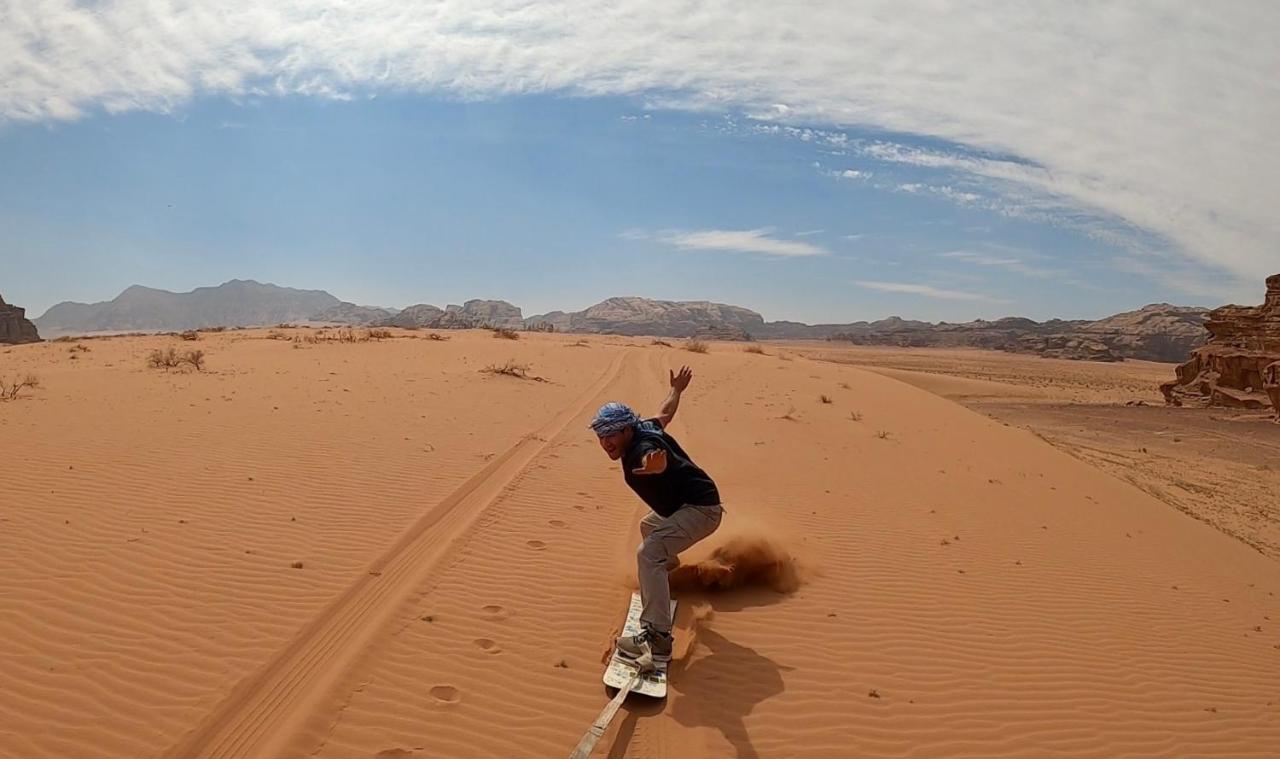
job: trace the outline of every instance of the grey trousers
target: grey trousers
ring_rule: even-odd
[[[678,565],[678,554],[713,533],[721,523],[723,509],[721,505],[689,505],[682,507],[669,517],[664,517],[652,512],[639,522],[642,541],[637,550],[637,573],[642,601],[641,626],[646,628],[669,633],[673,625],[670,609],[670,590],[667,573]]]

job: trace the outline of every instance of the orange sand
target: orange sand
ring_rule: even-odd
[[[709,594],[695,644],[675,668],[667,703],[629,703],[596,755],[616,757],[1085,756],[1276,756],[1280,727],[1280,564],[1033,436],[890,377],[769,347],[763,357],[720,343],[704,356],[628,338],[528,335],[512,342],[469,331],[438,343],[412,331],[385,342],[298,345],[252,330],[207,334],[196,344],[158,336],[94,340],[73,360],[66,342],[0,349],[0,374],[35,372],[43,387],[0,407],[0,757],[565,757],[605,702],[598,654],[624,609],[640,506],[584,426],[591,411],[608,398],[656,409],[670,368],[688,362],[696,374],[672,431],[720,484],[731,524],[757,525],[799,559],[805,582],[792,594],[761,588]],[[143,366],[150,349],[169,346],[206,350],[207,373],[166,373]],[[478,372],[510,358],[530,365],[540,383]]]

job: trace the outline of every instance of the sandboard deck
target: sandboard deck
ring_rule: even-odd
[[[612,688],[621,689],[631,682],[636,673],[636,667],[634,663],[619,655],[615,650],[604,673],[603,682]],[[665,665],[660,668],[642,673],[630,691],[658,699],[665,697],[667,692],[667,669]],[[639,592],[632,594],[625,623],[621,635],[625,636],[636,635],[640,630],[640,615],[642,607]],[[673,600],[670,604],[673,618],[677,603]]]

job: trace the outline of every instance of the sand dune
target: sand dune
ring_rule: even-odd
[[[686,611],[704,609],[693,646],[675,667],[667,703],[628,703],[599,756],[1275,756],[1280,734],[1280,564],[1030,434],[888,377],[771,348],[761,357],[721,343],[705,356],[625,338],[529,335],[512,342],[469,331],[437,343],[410,331],[383,342],[297,345],[251,330],[203,336],[208,373],[166,373],[144,367],[147,351],[179,342],[162,336],[92,340],[74,361],[63,342],[0,351],[0,372],[34,371],[44,387],[0,408],[0,612],[0,755],[28,757],[463,757],[566,756],[605,701],[599,660],[624,609],[641,507],[583,425],[592,409],[609,398],[655,408],[669,368],[688,362],[697,375],[672,431],[720,484],[728,512],[723,533],[766,536],[796,559],[804,582],[791,593],[763,587],[682,595]],[[480,373],[479,369],[514,358],[546,383]]]

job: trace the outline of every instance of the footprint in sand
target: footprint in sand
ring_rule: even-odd
[[[499,605],[493,604],[481,607],[481,612],[490,619],[497,620],[508,618],[509,614],[505,608]]]
[[[580,504],[577,504],[573,506],[575,509],[580,511],[585,510],[585,506],[584,506]]]
[[[535,550],[542,550],[546,548],[546,543],[542,541],[536,540],[530,540],[525,543],[532,549]]]
[[[549,521],[549,524],[554,527],[561,528],[566,527],[566,522],[559,520],[554,519]]]
[[[438,702],[449,704],[459,703],[461,699],[460,691],[455,687],[448,685],[439,685],[431,688],[429,692]]]
[[[490,639],[484,638],[479,638],[473,641],[476,645],[486,652],[492,654],[500,653],[502,649],[498,646],[496,642]]]

